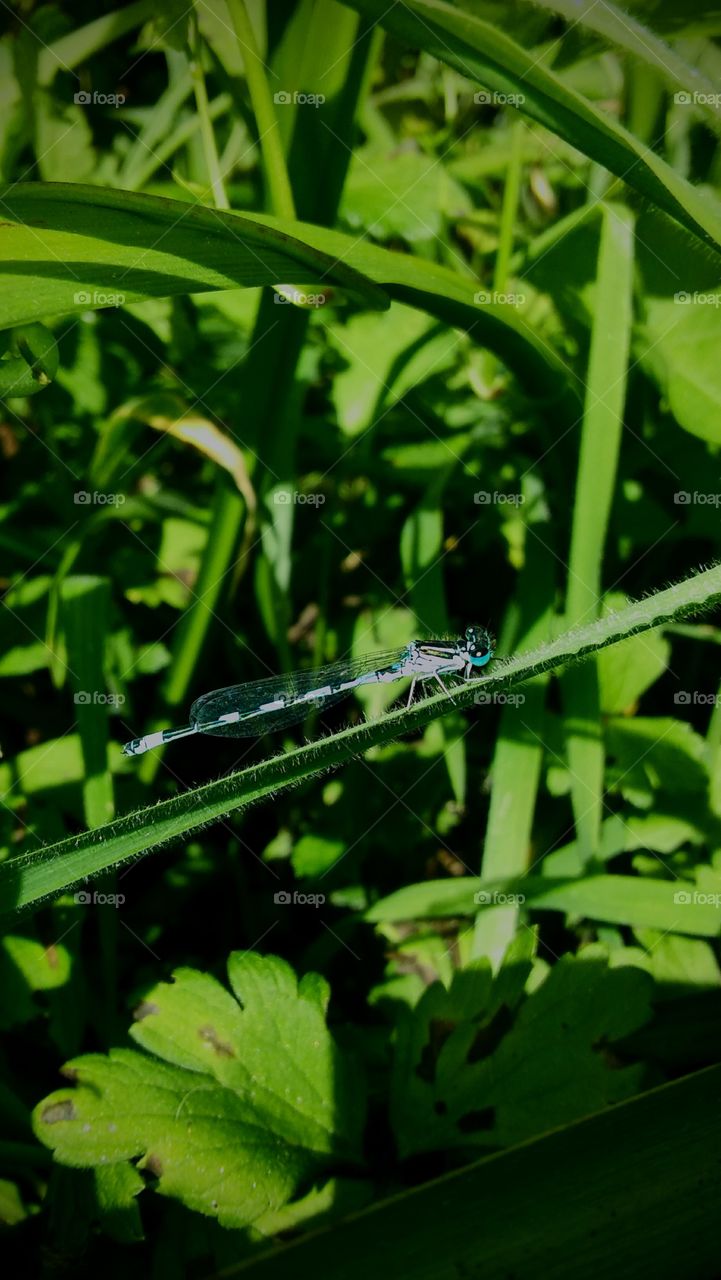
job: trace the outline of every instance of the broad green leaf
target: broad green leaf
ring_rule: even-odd
[[[608,751],[615,761],[611,776],[623,792],[651,793],[660,790],[669,795],[704,792],[708,784],[708,775],[704,760],[704,741],[692,728],[690,724],[667,717],[623,717],[609,721],[607,737]]]
[[[33,999],[33,993],[41,991],[50,991],[64,986],[69,981],[71,961],[67,948],[61,944],[48,947],[33,938],[10,934],[5,936],[0,944],[0,1025],[7,1027],[19,1022],[25,1022],[37,1016],[40,1009]]]
[[[620,715],[632,708],[637,701],[663,673],[667,668],[671,652],[669,643],[659,632],[645,636],[632,638],[621,643],[610,653],[601,652],[597,658],[601,712],[607,715]],[[626,596],[616,594],[605,597],[604,605],[606,609],[623,607],[626,602]]]
[[[465,193],[448,174],[442,164],[419,151],[388,152],[375,147],[356,149],[350,167],[340,208],[341,220],[354,231],[362,231],[379,240],[431,241],[440,237],[446,210],[456,217],[471,210],[470,203]]]
[[[346,841],[333,839],[314,833],[307,833],[300,838],[293,848],[291,860],[296,876],[314,878],[322,875],[333,866],[346,850]]]
[[[0,1182],[0,1222],[6,1227],[15,1226],[30,1216],[24,1204],[19,1185],[3,1178]]]
[[[50,655],[46,644],[42,641],[36,641],[21,645],[10,647],[0,655],[0,677],[9,677],[26,675],[44,668],[48,666]]]
[[[330,341],[344,364],[333,380],[333,399],[341,428],[352,437],[372,426],[392,404],[432,373],[442,372],[452,366],[459,339],[451,330],[434,325],[423,313],[409,307],[394,304],[384,316],[362,314],[351,317],[346,323],[332,325],[327,333]]]
[[[231,955],[228,967],[233,997],[211,976],[189,969],[178,970],[174,982],[153,987],[137,1010],[132,1036],[148,1053],[116,1048],[107,1057],[86,1054],[66,1066],[76,1083],[48,1097],[34,1110],[35,1131],[60,1163],[76,1167],[105,1167],[141,1157],[139,1167],[155,1175],[159,1191],[232,1227],[244,1226],[283,1206],[332,1159],[356,1158],[364,1113],[356,1075],[334,1045],[325,1024],[326,984],[312,973],[300,980],[281,959],[242,951]]]
[[[98,158],[94,145],[86,108],[73,102],[61,102],[50,93],[39,90],[35,97],[34,130],[33,144],[37,159],[38,176],[45,182],[62,181],[72,171],[78,182],[91,181],[97,170]]]
[[[640,359],[657,381],[670,410],[679,425],[692,434],[715,444],[721,443],[721,369],[717,358],[721,340],[721,290],[694,293],[678,292],[673,299],[647,298]],[[700,501],[721,502],[712,485]],[[680,504],[691,503],[692,496],[679,489],[675,498]]]
[[[659,994],[667,998],[684,990],[702,987],[721,987],[721,973],[711,945],[704,941],[673,934],[665,934],[649,929],[635,930],[637,938],[648,954],[649,970],[658,986]]]

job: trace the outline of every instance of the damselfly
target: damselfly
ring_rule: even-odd
[[[405,678],[411,679],[408,701],[410,706],[417,683],[432,679],[447,693],[442,676],[454,676],[469,680],[474,672],[486,665],[493,656],[495,642],[485,627],[469,625],[462,640],[412,641],[402,649],[339,661],[323,667],[268,678],[215,690],[198,698],[190,708],[190,724],[178,728],[154,732],[125,744],[124,755],[138,755],[176,739],[198,733],[231,737],[257,736],[300,722],[313,710],[323,709],[341,700],[358,687],[378,683],[389,683]]]

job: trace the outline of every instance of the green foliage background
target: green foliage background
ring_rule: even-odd
[[[405,1275],[716,1275],[714,1202],[721,970],[720,628],[721,250],[721,20],[714,5],[545,2],[224,0],[166,7],[14,5],[0,41],[0,413],[2,590],[1,947],[0,1211],[11,1255],[41,1274],[262,1275],[398,1270]],[[272,739],[191,738],[134,760],[120,754],[125,740],[185,720],[192,698],[215,687],[403,645],[416,636],[459,635],[474,621],[498,634],[497,655],[480,682],[405,705],[382,686]],[[577,1163],[593,1171],[573,1203],[545,1201],[538,1170],[562,1181]],[[608,1227],[580,1259],[593,1214]]]

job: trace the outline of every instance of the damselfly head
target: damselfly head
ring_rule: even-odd
[[[485,627],[478,625],[472,625],[467,628],[465,634],[466,649],[471,659],[488,660],[495,650],[496,643],[495,639]]]

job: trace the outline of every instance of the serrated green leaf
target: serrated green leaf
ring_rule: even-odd
[[[118,1049],[107,1056],[87,1055],[67,1064],[76,1086],[56,1092],[37,1106],[34,1115],[36,1132],[61,1163],[76,1167],[99,1167],[142,1157],[138,1167],[157,1178],[157,1190],[232,1227],[244,1226],[282,1208],[308,1180],[336,1159],[357,1159],[363,1120],[362,1095],[355,1070],[341,1056],[326,1027],[327,984],[313,973],[299,981],[284,960],[241,951],[230,956],[228,970],[234,997],[210,976],[191,969],[178,970],[173,984],[160,984],[146,994],[131,1034],[149,1053]]]

